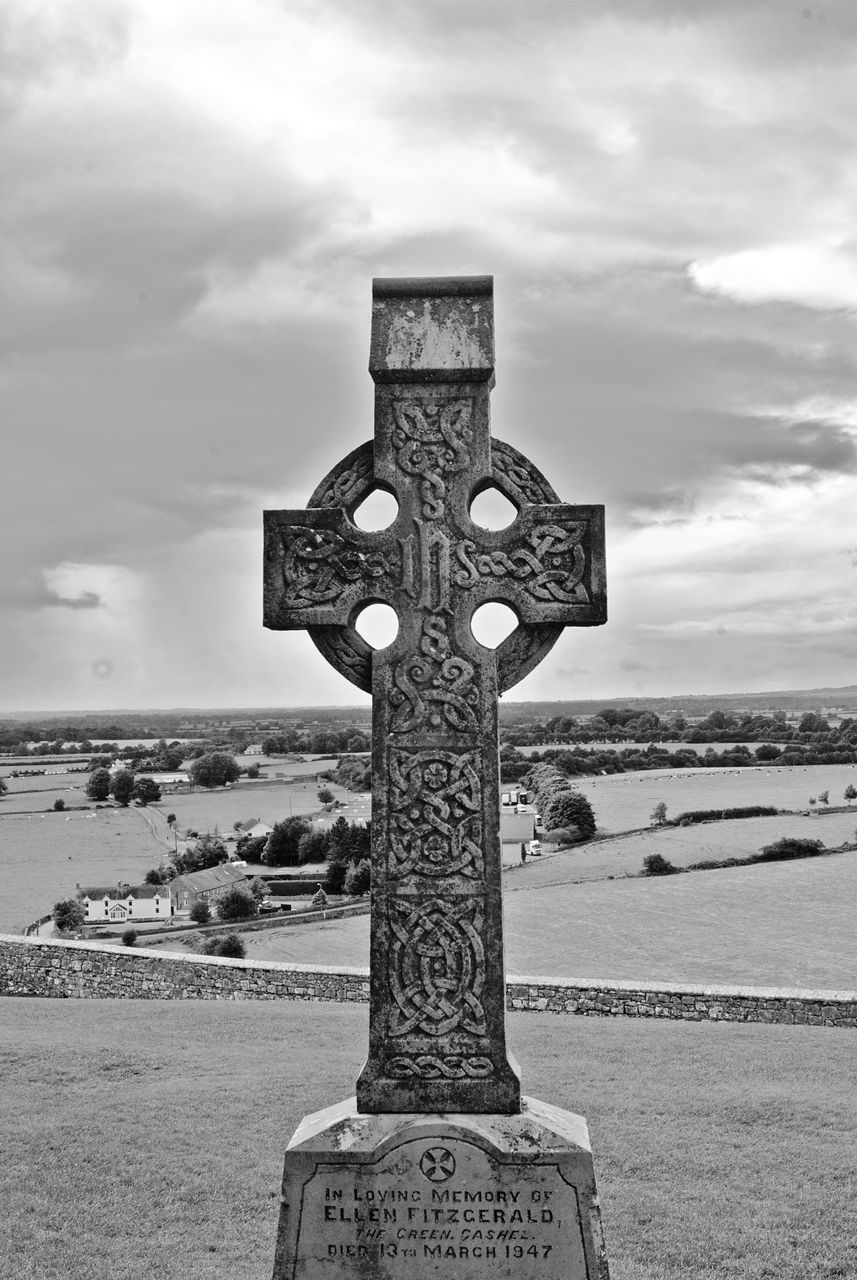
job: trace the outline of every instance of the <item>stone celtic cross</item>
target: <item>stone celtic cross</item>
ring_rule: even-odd
[[[356,1084],[360,1112],[517,1112],[521,1085],[506,1048],[499,804],[498,697],[537,665],[567,625],[598,625],[606,620],[603,507],[563,505],[540,472],[515,449],[489,437],[489,396],[494,380],[493,278],[375,280],[369,369],[375,384],[375,439],[351,452],[315,489],[307,510],[265,512],[265,626],[276,629],[306,628],[321,653],[347,679],[372,694],[372,875],[369,1057]],[[469,622],[475,609],[486,601],[502,601],[518,615],[519,627],[493,652],[475,641]],[[358,614],[373,601],[392,605],[400,622],[397,637],[386,649],[374,651],[353,628]],[[500,490],[518,510],[512,525],[492,532],[476,525],[469,514],[474,497],[490,486]],[[378,487],[395,496],[399,514],[386,530],[366,533],[355,526],[352,513]]]

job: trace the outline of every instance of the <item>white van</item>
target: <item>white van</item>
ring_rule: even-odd
[[[542,847],[541,843],[538,839],[534,839],[529,842],[528,851],[530,856],[541,856],[542,852]]]

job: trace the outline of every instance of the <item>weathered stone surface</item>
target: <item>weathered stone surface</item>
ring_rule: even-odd
[[[354,1099],[304,1119],[287,1150],[274,1280],[316,1280],[364,1276],[379,1280],[419,1280],[448,1275],[547,1280],[607,1280],[607,1268],[586,1123],[583,1118],[525,1097],[520,1113],[512,1116],[458,1115],[369,1115],[357,1112]]]
[[[357,1085],[358,1106],[365,1112],[514,1112],[519,1108],[520,1082],[506,1049],[499,820],[497,695],[533,668],[566,625],[597,625],[606,620],[602,507],[562,505],[541,475],[520,453],[489,438],[489,397],[494,370],[492,281],[482,278],[374,282],[370,371],[376,383],[374,447],[358,447],[321,482],[307,511],[265,512],[265,625],[274,628],[308,628],[320,651],[344,676],[373,694],[373,826],[369,1057]],[[521,624],[496,654],[475,642],[469,622],[476,607],[488,600],[507,603]],[[377,600],[394,607],[400,630],[390,647],[374,654],[352,628],[359,610]],[[517,507],[517,519],[504,531],[487,531],[474,524],[468,511],[475,495],[493,484]],[[353,511],[377,486],[393,493],[400,509],[389,529],[368,533],[354,526]]]

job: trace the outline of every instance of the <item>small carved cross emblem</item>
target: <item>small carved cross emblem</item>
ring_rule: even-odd
[[[455,1159],[451,1151],[443,1147],[434,1147],[426,1150],[421,1157],[419,1163],[420,1170],[429,1181],[437,1183],[446,1181],[454,1175],[456,1167]]]
[[[490,437],[489,398],[494,372],[492,278],[374,281],[370,370],[376,385],[375,438],[348,455],[318,486],[305,511],[265,512],[265,626],[277,629],[304,628],[336,670],[373,697],[372,899],[369,1056],[357,1085],[358,1108],[365,1112],[514,1112],[520,1108],[520,1081],[505,1046],[505,978],[503,965],[497,699],[541,661],[567,625],[595,626],[606,621],[603,507],[563,505],[541,473],[519,451]],[[469,626],[473,611],[486,601],[502,601],[515,611],[520,625],[495,652],[478,645]],[[361,609],[378,600],[393,606],[400,624],[395,642],[374,652],[353,628]],[[494,532],[476,526],[469,513],[474,497],[493,485],[515,505],[517,517],[508,528]],[[353,522],[354,511],[375,487],[394,495],[399,512],[388,530],[364,533]]]

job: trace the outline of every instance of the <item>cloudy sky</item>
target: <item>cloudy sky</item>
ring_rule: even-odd
[[[1,423],[0,710],[348,703],[363,698],[326,666],[306,636],[261,628],[261,509],[303,506],[321,475],[372,432],[372,386],[367,371],[372,276],[493,273],[498,344],[493,433],[527,452],[565,500],[607,505],[609,625],[567,632],[540,668],[509,695],[512,699],[757,690],[854,683],[857,645],[857,324],[857,7],[852,0],[552,0],[5,0],[0,17],[0,419]]]

